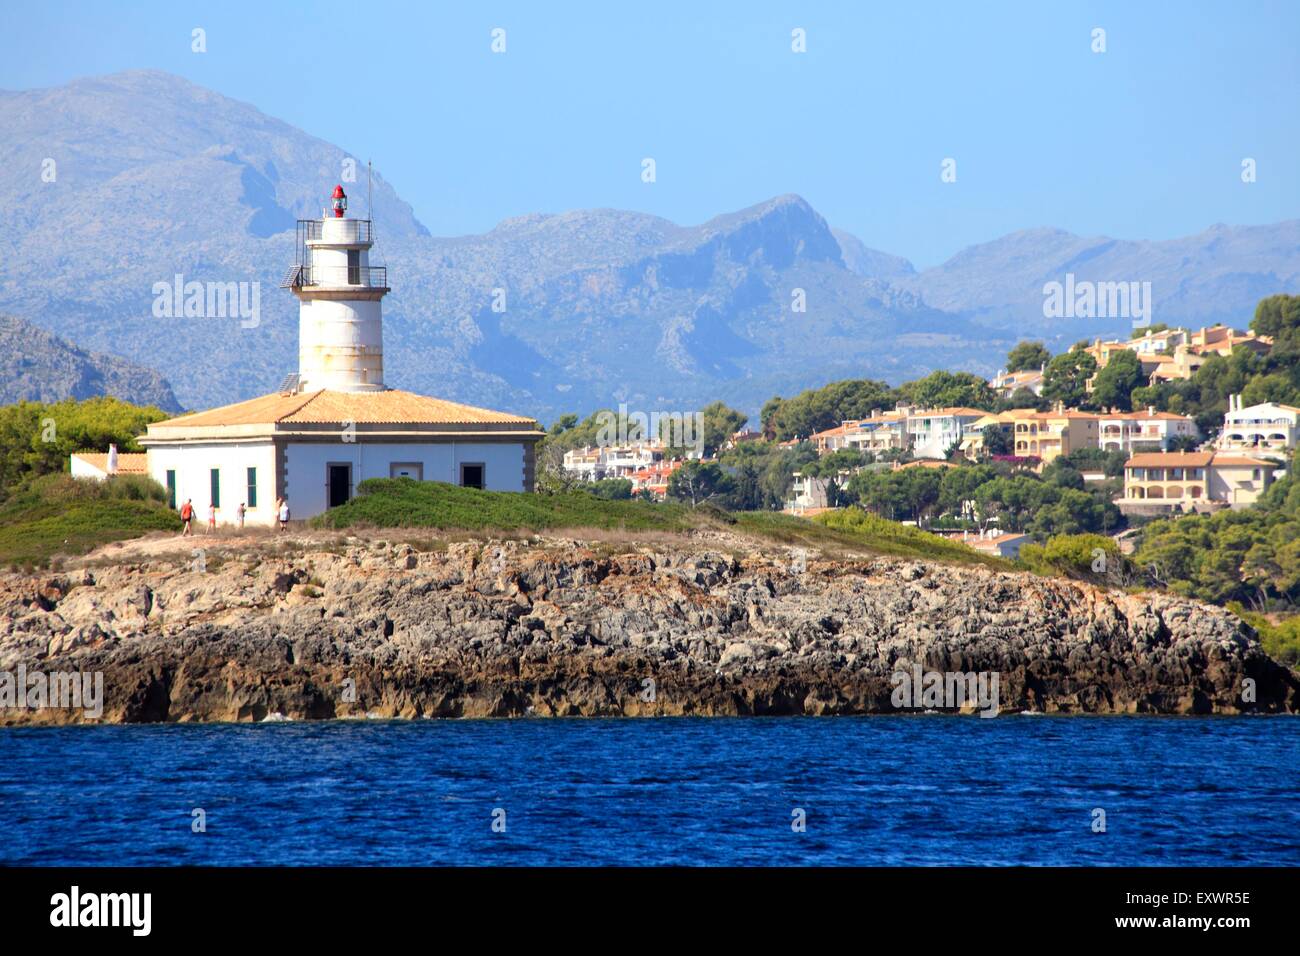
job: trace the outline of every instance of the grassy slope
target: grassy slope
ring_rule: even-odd
[[[655,504],[638,501],[608,501],[583,493],[549,496],[479,491],[435,482],[415,482],[408,479],[373,479],[362,483],[357,498],[312,520],[314,526],[329,528],[360,526],[472,530],[531,530],[593,528],[609,530],[681,532],[712,525],[789,545],[861,551],[959,564],[979,564],[1009,569],[1012,565],[919,530],[864,515],[838,527],[777,513],[739,513],[730,515],[708,507],[696,510],[680,504]]]
[[[610,501],[579,493],[550,496],[474,490],[437,482],[422,482],[400,479],[371,479],[360,483],[358,495],[348,502],[310,520],[313,527],[344,528],[355,526],[392,527],[423,527],[459,530],[585,528],[679,531],[690,527],[690,509],[680,505],[659,505],[638,501]]]
[[[73,479],[65,475],[50,475],[21,488],[0,507],[0,566],[44,565],[55,554],[80,554],[105,543],[138,536],[152,530],[176,530],[179,526],[178,517],[164,503],[148,496],[137,482],[95,482]]]

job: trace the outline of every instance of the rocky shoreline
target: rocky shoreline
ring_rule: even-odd
[[[94,722],[84,708],[34,708],[0,695],[0,724],[442,717],[725,715],[818,715],[898,713],[895,673],[920,671],[997,674],[999,712],[1200,714],[1293,713],[1300,709],[1297,675],[1267,656],[1248,627],[1224,609],[1162,594],[1135,595],[1031,575],[886,558],[809,559],[803,568],[778,549],[735,540],[636,545],[554,539],[462,542],[429,547],[354,538],[330,544],[221,550],[192,560],[188,553],[93,561],[58,573],[0,575],[0,674],[103,673],[102,713]]]

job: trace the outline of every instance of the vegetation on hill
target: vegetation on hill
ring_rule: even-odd
[[[960,527],[965,502],[975,501],[975,513],[985,520],[994,519],[1001,530],[1028,533],[1041,540],[1056,534],[1114,531],[1123,521],[1111,500],[1118,486],[1113,481],[1085,482],[1080,469],[1095,467],[1091,449],[1052,461],[1040,474],[1005,462],[992,462],[942,469],[919,467],[891,471],[862,471],[848,480],[845,490],[846,497],[869,508],[884,517]]]
[[[1270,656],[1293,667],[1300,667],[1300,614],[1294,615],[1277,622],[1262,614],[1246,610],[1239,602],[1229,602],[1227,607],[1243,619],[1258,632],[1263,647]]]
[[[843,421],[868,417],[875,410],[893,409],[899,399],[899,392],[881,380],[844,380],[831,383],[821,388],[807,390],[790,399],[774,397],[764,404],[760,416],[762,431],[766,437],[779,441],[803,438],[838,425]]]
[[[1117,543],[1108,536],[1086,533],[1082,534],[1064,534],[1051,537],[1043,544],[1027,544],[1020,551],[1018,561],[1022,567],[1040,574],[1084,579],[1100,584],[1113,582],[1113,572],[1118,570],[1122,560]]]
[[[107,451],[110,443],[116,443],[119,452],[142,452],[135,440],[149,424],[169,417],[157,407],[134,405],[109,396],[80,400],[68,400],[54,403],[26,402],[0,407],[0,502],[13,489],[30,478],[68,471],[71,453],[88,450]]]
[[[179,530],[179,519],[166,503],[166,491],[158,483],[139,475],[120,475],[102,482],[59,474],[40,476],[13,490],[0,509],[0,564],[7,566],[46,566],[54,554],[78,555],[105,543],[134,537],[155,530]]]
[[[1034,371],[1043,368],[1051,359],[1051,354],[1042,341],[1021,341],[1008,354],[1006,364],[1006,372]]]
[[[346,503],[311,519],[312,526],[325,528],[372,527],[424,527],[461,530],[496,530],[578,528],[678,531],[690,526],[689,509],[677,504],[657,504],[636,500],[610,500],[582,491],[562,492],[546,496],[517,492],[495,492],[461,487],[439,482],[418,482],[409,478],[364,480],[357,487],[357,495]]]
[[[25,401],[0,408],[0,566],[45,566],[55,554],[75,555],[110,541],[130,538],[153,530],[178,529],[176,514],[166,506],[166,490],[142,475],[121,475],[104,482],[73,478],[67,474],[70,455],[76,451],[106,451],[113,442],[122,453],[142,451],[135,441],[149,423],[168,417],[157,407],[136,406],[109,396],[47,403]]]
[[[370,479],[358,485],[358,497],[311,520],[312,526],[322,528],[378,527],[476,531],[533,531],[587,528],[621,531],[683,532],[704,527],[726,527],[786,545],[841,549],[954,563],[1012,567],[1008,562],[982,555],[952,541],[854,510],[830,513],[815,521],[773,512],[732,514],[708,505],[692,508],[680,504],[604,499],[581,490],[544,496],[516,493],[483,491],[434,482],[420,482],[404,479]]]
[[[1240,394],[1245,406],[1271,401],[1300,406],[1300,295],[1274,295],[1260,301],[1250,327],[1256,334],[1271,337],[1274,341],[1267,355],[1259,356],[1246,347],[1238,346],[1230,356],[1211,355],[1189,380],[1168,382],[1134,388],[1131,394],[1133,407],[1155,406],[1159,410],[1192,416],[1204,434],[1221,427],[1229,395]]]
[[[873,550],[892,555],[939,561],[947,563],[980,564],[1007,569],[1012,567],[1010,562],[974,551],[964,544],[874,515],[857,508],[848,508],[818,514],[813,521],[823,526],[873,543]]]

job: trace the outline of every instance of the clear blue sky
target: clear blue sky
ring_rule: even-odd
[[[689,224],[787,192],[800,193],[831,221],[873,246],[932,266],[967,245],[1023,228],[1049,224],[1083,234],[1160,239],[1197,232],[1214,223],[1251,224],[1300,217],[1300,2],[1071,3],[765,2],[534,3],[219,3],[21,3],[5,0],[5,29],[0,35],[0,88],[25,89],[128,68],[162,68],[244,101],[374,162],[436,235],[480,232],[509,215],[600,206],[637,209]],[[1244,156],[1258,160],[1258,183],[1243,185],[1239,167]],[[808,53],[791,53],[791,29],[806,29]],[[658,182],[641,183],[641,158],[656,159]],[[208,52],[191,53],[191,29],[206,29]],[[957,183],[940,183],[940,163],[957,159]],[[504,56],[489,50],[493,27],[507,30]],[[1092,28],[1106,29],[1107,53],[1090,51]]]

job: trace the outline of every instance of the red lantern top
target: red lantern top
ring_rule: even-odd
[[[335,217],[339,219],[343,217],[347,207],[347,198],[341,185],[336,185],[332,195],[333,200],[332,205]]]

